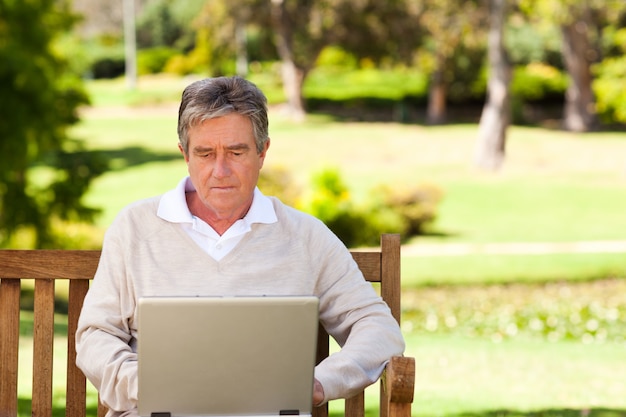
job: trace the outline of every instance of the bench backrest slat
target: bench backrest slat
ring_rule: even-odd
[[[54,296],[55,282],[51,279],[39,279],[35,281],[34,308],[33,349],[32,414],[38,416],[51,416],[50,404],[52,404],[53,354],[54,332]]]
[[[71,280],[69,285],[68,312],[68,324],[67,347],[68,357],[67,361],[66,416],[77,416],[82,415],[81,412],[86,409],[86,384],[85,377],[81,371],[75,366],[76,360],[75,336],[79,317],[85,296],[89,287],[89,281],[85,280]],[[98,415],[103,416],[106,410],[102,410]]]
[[[20,280],[11,279],[7,281],[3,279],[0,283],[0,379],[0,403],[2,406],[1,417],[12,417],[17,415],[17,387],[18,361],[20,305],[20,296],[21,284]]]

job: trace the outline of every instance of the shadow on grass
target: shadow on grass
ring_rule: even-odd
[[[181,154],[177,152],[154,152],[142,147],[134,146],[124,148],[115,150],[100,150],[90,151],[96,154],[101,158],[105,160],[108,166],[108,171],[117,171],[147,163],[158,162],[165,162],[175,160],[182,160]]]
[[[478,412],[443,414],[439,414],[440,417],[626,417],[626,410],[604,408],[598,407],[597,408],[579,409],[558,408],[523,412],[514,410],[497,410]],[[30,398],[18,398],[18,416],[32,416],[32,403]],[[97,404],[91,405],[88,404],[86,408],[86,416],[97,417]],[[373,407],[366,407],[365,412],[365,417],[375,417],[379,416],[378,408]],[[54,417],[66,415],[64,406],[53,406],[52,415]],[[331,410],[328,417],[341,417],[345,414]],[[421,416],[414,404],[412,416]]]
[[[573,409],[564,408],[562,409],[554,408],[556,409],[550,409],[530,411],[502,410],[453,414],[446,416],[449,417],[626,417],[626,410],[622,410],[605,408]]]
[[[117,171],[151,162],[166,162],[168,161],[182,159],[181,154],[175,150],[166,152],[156,152],[140,146],[130,146],[125,148],[115,149],[102,149],[86,150],[82,149],[70,152],[61,151],[53,152],[41,158],[34,166],[49,166],[62,167],[73,170],[71,172],[80,172],[81,177],[89,176],[93,178],[106,172],[113,171]],[[62,165],[58,165],[60,160]]]

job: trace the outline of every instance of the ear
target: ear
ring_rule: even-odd
[[[270,145],[270,140],[268,137],[268,139],[265,143],[264,148],[260,154],[259,153],[260,163],[260,167],[262,167],[268,150]]]
[[[189,162],[189,158],[187,154],[185,152],[181,144],[179,142],[178,145],[179,150],[184,157],[185,161],[186,162],[188,163]]]

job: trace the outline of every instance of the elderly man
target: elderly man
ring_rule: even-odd
[[[256,185],[269,148],[267,99],[255,85],[239,77],[221,77],[201,80],[189,85],[183,92],[178,121],[179,148],[187,164],[189,175],[174,189],[160,196],[137,202],[123,209],[106,233],[100,262],[92,285],[85,300],[76,337],[79,367],[96,387],[111,416],[136,415],[138,385],[137,374],[137,300],[142,296],[171,295],[213,296],[218,295],[314,295],[320,299],[320,322],[342,348],[315,367],[313,402],[317,406],[332,399],[349,397],[377,379],[391,356],[403,354],[404,343],[401,333],[387,306],[364,279],[346,247],[320,220],[285,205],[276,198],[264,196]]]

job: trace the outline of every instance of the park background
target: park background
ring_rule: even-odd
[[[417,365],[414,416],[626,416],[626,315],[624,238],[626,205],[625,22],[623,2],[582,2],[555,1],[506,3],[505,46],[511,65],[509,120],[500,138],[506,145],[498,164],[483,166],[476,157],[490,76],[487,41],[490,26],[489,2],[418,1],[378,2],[354,1],[283,2],[300,15],[343,19],[334,32],[350,32],[350,38],[330,37],[314,57],[307,43],[298,46],[312,62],[301,87],[303,117],[285,85],[284,62],[274,46],[270,24],[264,2],[135,1],[136,61],[125,47],[123,4],[77,1],[72,6],[85,17],[74,23],[56,2],[2,3],[4,28],[2,102],[2,176],[0,230],[3,247],[98,248],[107,226],[125,204],[172,189],[186,171],[176,145],[176,104],[185,85],[204,76],[242,72],[266,92],[270,100],[270,132],[272,144],[264,170],[265,188],[339,228],[351,247],[367,247],[378,232],[403,231],[403,330]],[[588,60],[595,102],[578,116],[589,123],[567,126],[568,89],[573,80],[562,57],[560,37],[568,26],[589,28]],[[26,348],[29,334],[29,293],[25,288],[22,332]],[[245,55],[235,42],[239,19],[245,17]],[[59,288],[59,343],[63,343],[63,288]],[[23,363],[20,379],[26,393],[29,383],[28,363]],[[381,45],[366,37],[351,39],[366,30],[375,32]],[[23,24],[35,18],[47,23],[40,26]],[[22,398],[21,410],[28,415],[28,398]],[[353,232],[354,227],[372,231],[365,236]],[[408,62],[401,48],[410,50]]]

